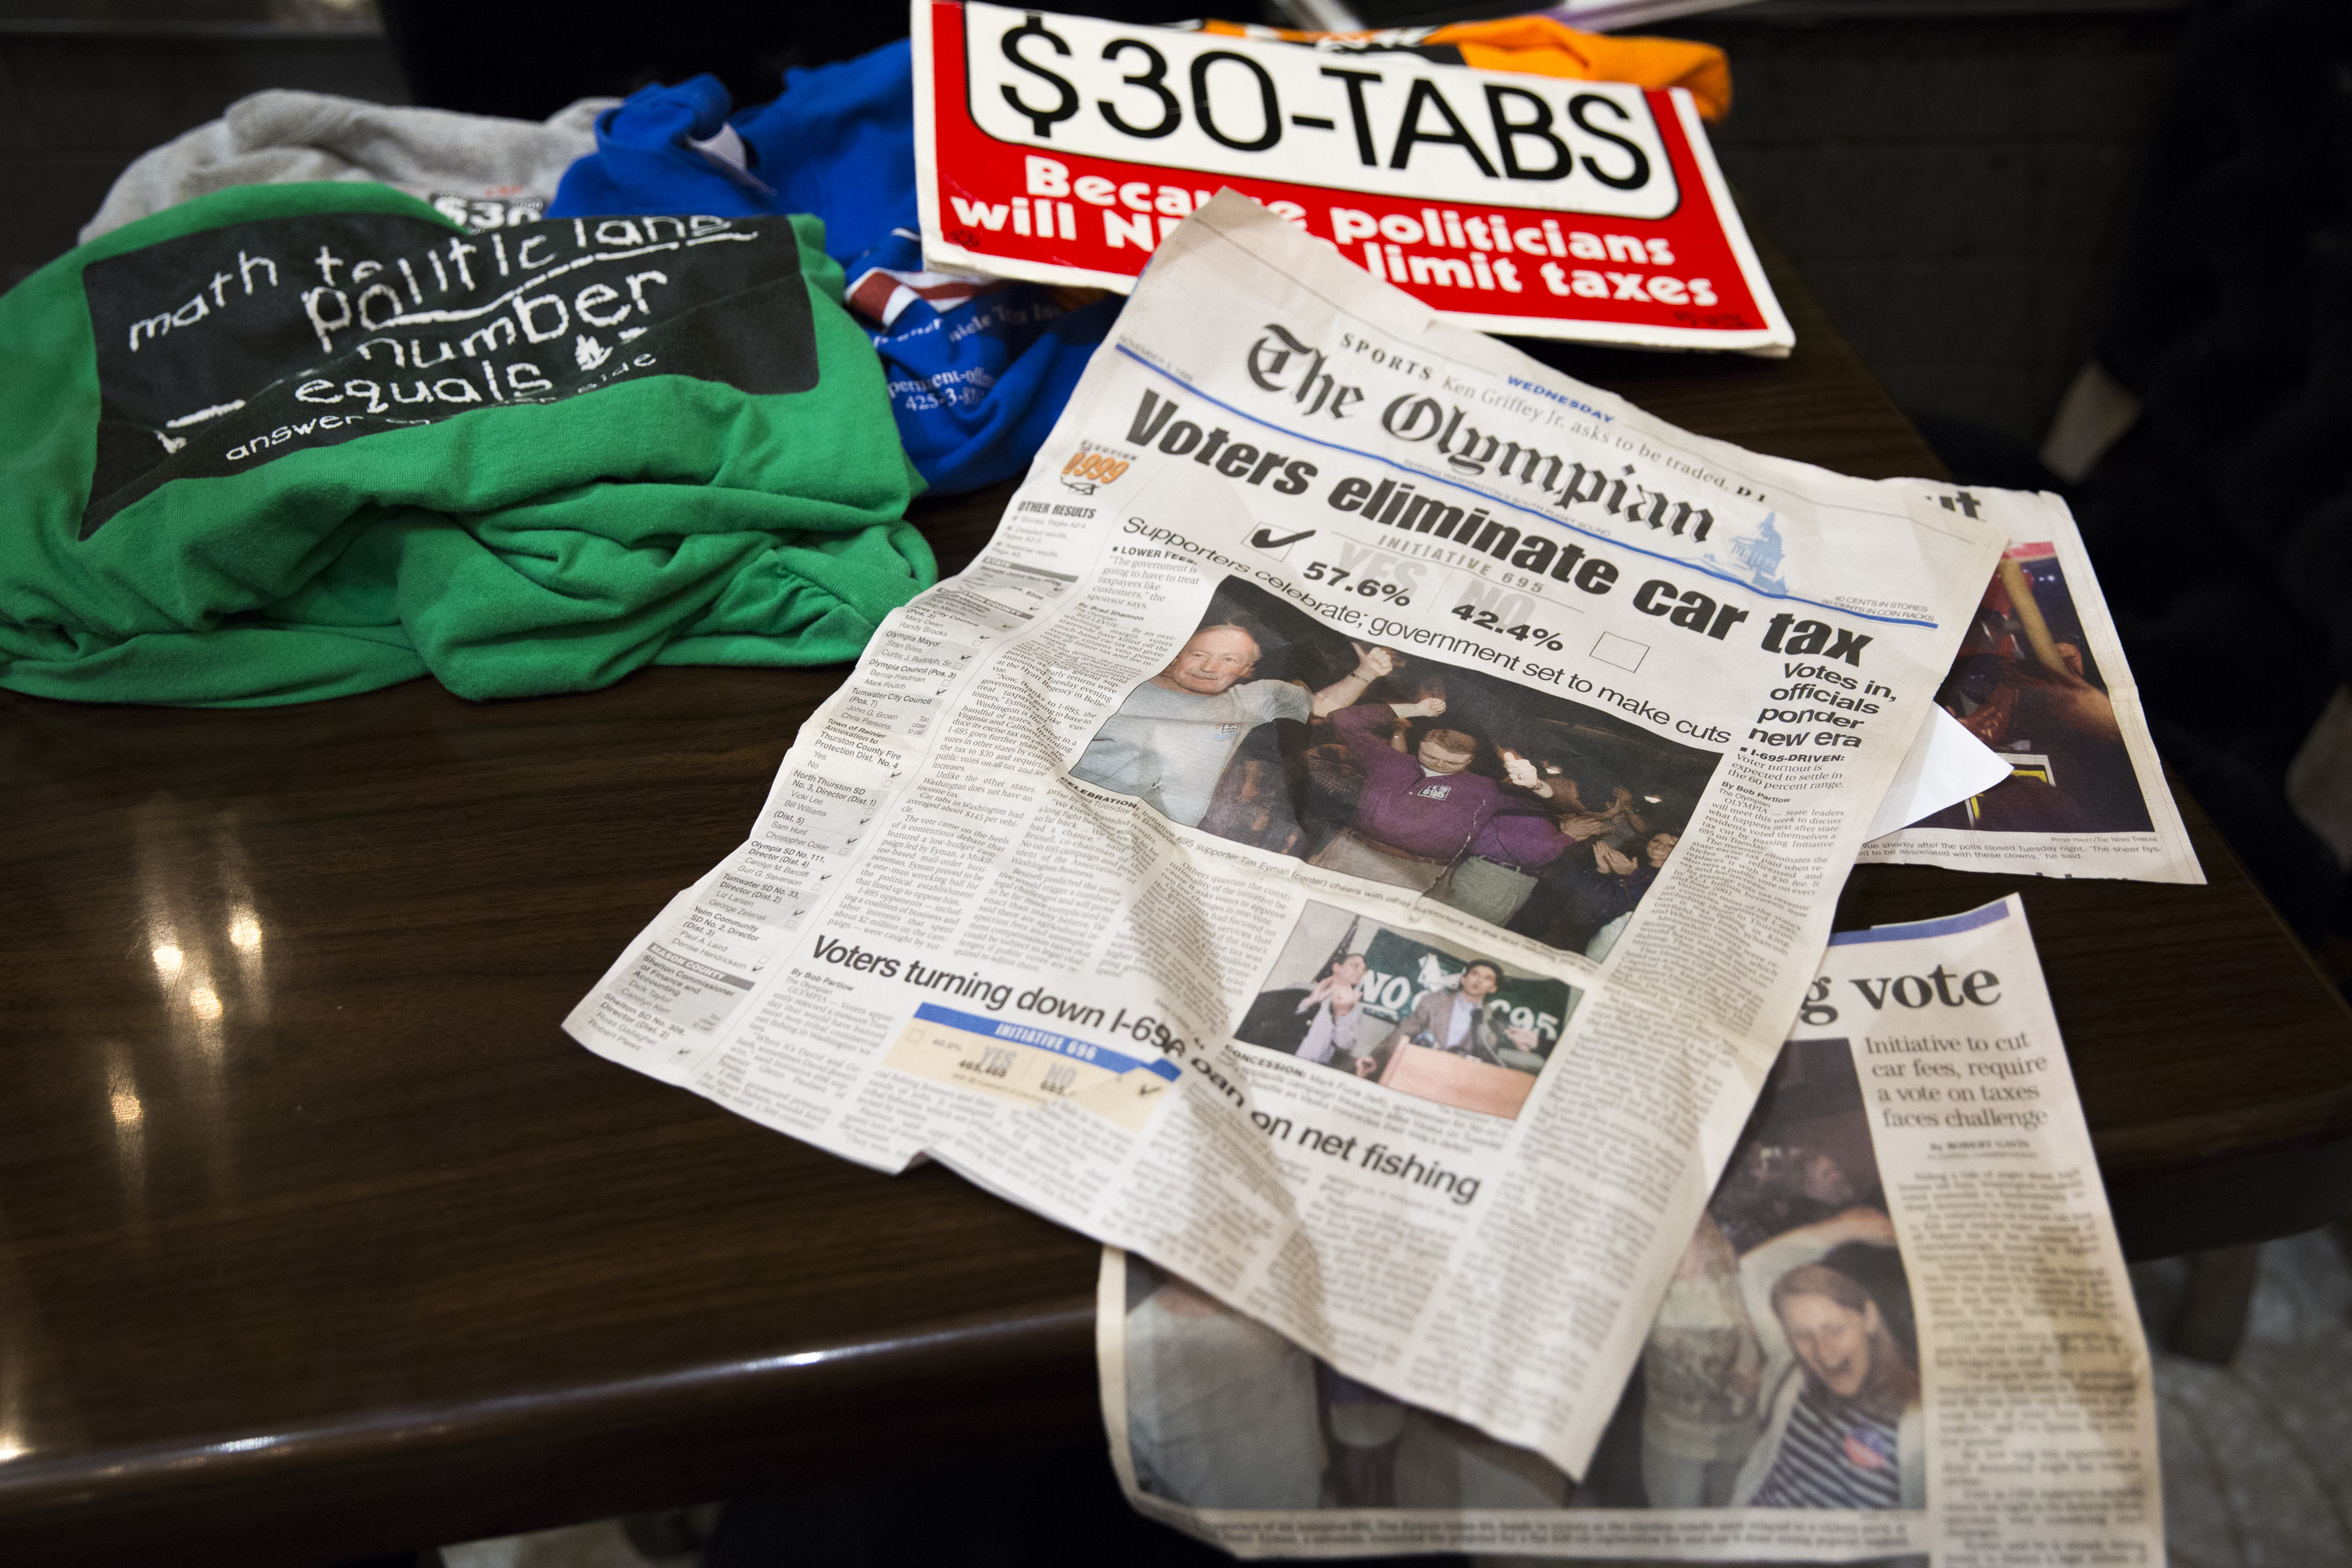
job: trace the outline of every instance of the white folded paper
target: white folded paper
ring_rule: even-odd
[[[1995,785],[2011,776],[2011,765],[1938,705],[1920,731],[1871,824],[1867,837],[1874,839],[1903,828]]]

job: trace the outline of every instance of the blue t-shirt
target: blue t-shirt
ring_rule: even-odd
[[[732,115],[727,89],[712,76],[641,90],[597,120],[597,151],[566,171],[548,217],[693,213],[743,216],[808,212],[824,222],[826,252],[846,269],[852,305],[885,362],[894,415],[906,452],[933,489],[955,493],[1020,474],[1049,432],[1093,349],[1105,337],[1120,304],[1116,297],[1079,303],[1066,291],[1027,283],[987,283],[922,271],[918,234],[910,47],[900,40],[853,60],[785,73],[783,94],[772,103]]]

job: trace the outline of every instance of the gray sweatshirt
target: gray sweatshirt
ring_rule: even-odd
[[[294,89],[266,89],[235,101],[223,115],[139,156],[113,184],[96,216],[79,232],[81,243],[186,199],[233,185],[320,181],[382,182],[427,200],[457,221],[478,229],[538,219],[570,163],[594,151],[593,119],[619,99],[582,99],[541,122],[387,105]]]

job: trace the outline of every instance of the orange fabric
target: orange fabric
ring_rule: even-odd
[[[1213,21],[1202,23],[1203,30],[1237,36],[1273,37],[1301,43],[1328,39],[1357,40],[1403,48],[1423,46],[1453,46],[1471,68],[1575,79],[1620,81],[1655,90],[1677,86],[1688,89],[1703,120],[1715,122],[1728,115],[1733,97],[1730,72],[1725,51],[1712,45],[1659,37],[1602,35],[1573,29],[1548,16],[1536,14],[1439,26],[1328,33],[1269,28]]]

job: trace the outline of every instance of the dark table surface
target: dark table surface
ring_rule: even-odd
[[[87,708],[0,694],[8,801],[0,842],[0,1562],[307,1563],[1076,1436],[1094,1426],[1090,1244],[929,1167],[893,1179],[849,1165],[586,1053],[557,1022],[660,905],[740,841],[797,725],[843,673],[651,669],[600,693],[475,706],[425,681],[341,701],[251,712]],[[2183,801],[2210,887],[2050,881],[1885,867],[1857,871],[1841,906],[1842,925],[1934,916],[2022,891],[2127,1248],[2143,1257],[2291,1233],[2352,1207],[2352,1023],[2193,803]],[[1776,270],[1800,342],[1788,362],[1571,351],[1559,363],[1687,427],[1866,477],[1941,470],[1795,279]],[[979,547],[1003,490],[923,511],[950,570]]]

